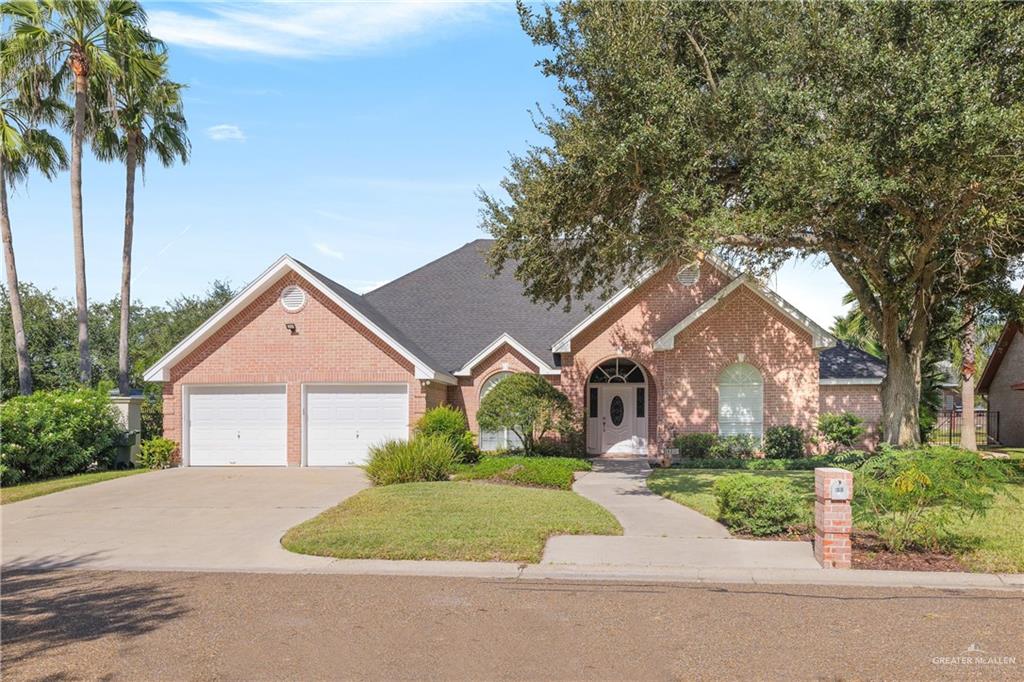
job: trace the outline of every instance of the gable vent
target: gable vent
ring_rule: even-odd
[[[679,283],[685,286],[692,286],[698,281],[700,274],[700,263],[694,262],[680,269],[677,274],[677,279]]]
[[[306,293],[296,285],[292,285],[285,288],[281,293],[280,300],[284,309],[290,312],[296,312],[303,308],[306,302]]]

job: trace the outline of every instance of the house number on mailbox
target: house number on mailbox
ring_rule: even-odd
[[[845,481],[841,479],[832,479],[830,482],[830,499],[835,500],[846,500],[850,499],[850,490]]]

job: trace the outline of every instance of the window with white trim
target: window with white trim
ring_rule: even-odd
[[[495,431],[481,430],[479,436],[479,448],[483,451],[491,451],[508,449],[520,447],[522,443],[518,436],[509,429],[505,428]],[[488,392],[501,380],[513,374],[513,372],[504,371],[496,373],[487,379],[481,387],[479,397],[481,401]]]
[[[748,435],[761,438],[763,434],[763,378],[758,369],[746,363],[736,363],[724,369],[719,378],[719,416],[718,420],[719,434],[723,436]]]

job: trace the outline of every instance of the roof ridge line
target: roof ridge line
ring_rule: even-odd
[[[468,242],[453,250],[449,251],[398,277],[366,293],[363,297],[380,291],[407,278],[436,263],[458,252],[463,250],[471,245],[480,241],[494,241],[482,238]]]

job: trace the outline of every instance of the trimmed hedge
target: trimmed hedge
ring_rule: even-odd
[[[776,535],[784,532],[806,519],[806,506],[801,496],[789,480],[746,474],[733,474],[715,481],[713,488],[719,508],[719,520],[732,529],[758,536]]]
[[[138,457],[138,464],[142,467],[152,469],[161,469],[170,467],[173,455],[177,448],[177,443],[169,439],[161,437],[157,437],[145,441],[141,443],[140,450]]]
[[[674,463],[672,467],[687,469],[719,469],[762,470],[812,470],[817,467],[841,466],[846,467],[856,466],[859,462],[868,457],[867,453],[852,451],[838,456],[803,457],[788,459],[749,459],[727,458],[708,458],[684,460]]]
[[[0,407],[0,431],[2,438],[0,445],[0,482],[3,486],[82,473],[91,468],[109,468],[115,459],[116,449],[124,434],[119,415],[106,393],[96,390],[80,389],[69,391],[38,391],[30,395],[11,398]]]
[[[718,439],[718,435],[711,433],[688,433],[677,436],[673,442],[674,447],[677,448],[679,456],[683,460],[707,458],[710,454],[711,449]]]

